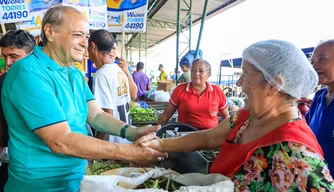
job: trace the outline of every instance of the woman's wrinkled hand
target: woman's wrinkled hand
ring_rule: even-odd
[[[147,136],[151,134],[154,134],[154,138],[155,137],[155,133],[160,130],[161,126],[159,125],[155,126],[146,126],[140,127],[136,129],[136,135],[134,139],[135,142],[136,140],[136,143],[141,143],[144,141],[138,142],[137,141],[138,139],[144,136]],[[149,138],[152,136],[147,137]]]
[[[144,141],[140,143],[140,146],[144,147],[148,147],[158,151],[164,152],[163,151],[162,139],[160,139],[156,137],[154,138],[153,138],[149,140]]]
[[[135,141],[135,144],[137,144],[143,147],[148,147],[158,151],[163,152],[162,149],[162,140],[157,137],[155,133],[151,133],[147,135],[141,137]]]

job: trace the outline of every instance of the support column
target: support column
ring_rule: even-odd
[[[180,39],[179,41],[180,37],[180,15],[181,11],[180,9],[181,5],[180,7],[181,0],[178,0],[177,9],[177,29],[176,34],[177,32],[176,45],[176,71],[178,71],[179,57],[179,45]],[[178,82],[177,84],[178,78],[176,74],[176,82],[175,82],[177,86]]]
[[[176,33],[177,37],[176,44],[176,71],[180,70],[179,69],[179,62],[180,58],[187,50],[191,50],[192,30],[192,12],[193,0],[178,0],[177,11],[177,28]],[[185,43],[189,44],[188,45],[184,50],[180,51],[180,43],[184,44]],[[188,42],[180,42],[180,35],[183,34],[187,41]],[[185,17],[182,18],[180,14],[184,12],[186,12]],[[186,29],[188,30],[188,38],[185,34],[183,30],[187,30]],[[181,8],[181,2],[184,4],[185,8]],[[177,75],[176,77],[176,86],[177,84]]]
[[[145,38],[145,74],[147,74],[147,65],[148,67],[147,58],[147,54],[148,44],[147,40],[148,40],[147,30],[147,26],[146,24]]]
[[[201,25],[199,34],[197,44],[195,56],[196,59],[198,57],[198,53],[201,41],[203,31],[206,18],[208,6],[208,1],[210,0],[205,0],[205,3],[202,17],[201,21]]]
[[[139,51],[138,49],[139,56],[138,61],[141,61],[141,33],[137,34],[139,35]]]

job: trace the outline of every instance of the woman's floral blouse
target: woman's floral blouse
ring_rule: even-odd
[[[235,184],[235,191],[263,191],[267,192],[276,191],[291,191],[311,192],[334,191],[334,184],[326,163],[321,159],[324,159],[309,147],[292,142],[283,142],[275,145],[261,148],[258,149],[239,170],[233,177],[232,179]]]

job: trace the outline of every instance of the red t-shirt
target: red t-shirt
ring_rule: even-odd
[[[188,124],[200,130],[213,128],[218,125],[218,114],[220,110],[224,110],[228,107],[225,96],[223,92],[219,87],[215,85],[211,85],[210,83],[206,83],[207,87],[204,93],[200,95],[196,92],[191,83],[191,82],[180,85],[176,87],[171,96],[170,103],[174,106],[178,108],[178,121],[184,123]]]

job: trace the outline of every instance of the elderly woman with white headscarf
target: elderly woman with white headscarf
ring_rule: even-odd
[[[162,139],[142,140],[141,145],[151,147],[164,152],[188,152],[203,149],[215,149],[220,148],[220,152],[210,169],[210,173],[219,173],[230,177],[235,184],[235,191],[327,191],[334,190],[333,180],[329,172],[328,167],[324,159],[322,150],[315,137],[296,106],[296,100],[309,94],[317,86],[318,76],[301,50],[289,42],[278,40],[268,40],[255,43],[244,50],[242,66],[243,73],[237,83],[241,87],[247,96],[245,107],[223,122],[215,128],[209,130],[196,132],[181,137],[170,139]]]

